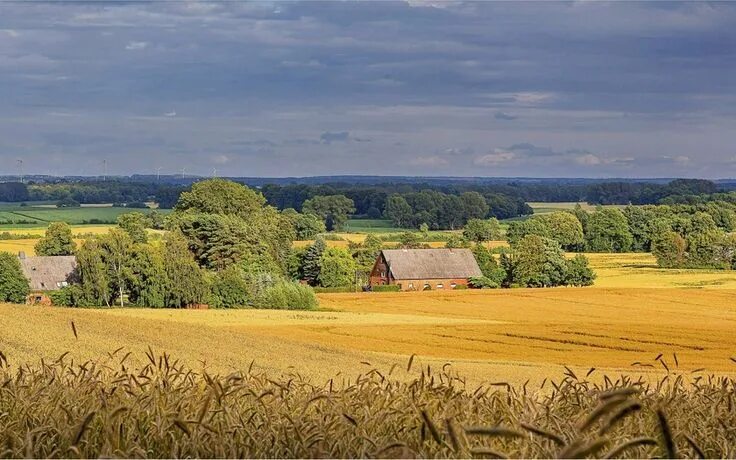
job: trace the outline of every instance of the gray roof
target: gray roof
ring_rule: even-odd
[[[471,250],[467,249],[395,249],[393,250],[383,250],[382,253],[387,262],[390,271],[394,279],[437,279],[466,278],[478,276],[483,276]]]
[[[60,289],[64,283],[71,283],[77,265],[75,256],[36,256],[34,257],[22,257],[19,259],[23,273],[29,280],[31,291],[48,291]]]

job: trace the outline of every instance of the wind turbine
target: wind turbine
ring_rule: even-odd
[[[213,168],[212,173],[212,178],[216,178],[217,176],[217,168]]]
[[[161,167],[157,167],[156,169],[157,175],[156,173],[157,181],[157,182],[160,181],[160,173],[162,168]]]
[[[103,181],[106,181],[107,175],[107,160],[105,159],[103,159]]]
[[[23,160],[22,159],[18,159],[17,161],[19,168],[19,175],[21,185],[23,182],[24,184],[23,162]]]

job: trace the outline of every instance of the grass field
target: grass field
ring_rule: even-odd
[[[138,209],[119,207],[114,207],[107,205],[86,206],[74,208],[57,208],[53,206],[40,204],[25,206],[2,204],[0,208],[0,231],[7,229],[24,229],[45,227],[51,222],[61,221],[76,225],[87,224],[98,222],[107,223],[115,221],[120,214],[136,211],[147,212],[147,209]],[[170,210],[160,210],[165,213]]]
[[[554,212],[569,209],[573,209],[579,203],[583,210],[590,212],[594,211],[597,207],[596,205],[592,205],[585,202],[528,202],[527,204],[534,210],[534,214],[541,214]],[[604,207],[624,208],[624,205],[605,205]]]

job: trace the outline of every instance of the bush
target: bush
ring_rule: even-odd
[[[400,286],[396,285],[375,285],[377,286],[372,286],[371,289],[374,292],[400,292],[401,290]]]
[[[453,289],[456,290],[466,290],[468,289],[468,285],[462,284],[456,284]]]
[[[279,281],[271,286],[264,289],[256,298],[253,307],[267,309],[307,310],[317,309],[318,303],[314,291],[311,287],[297,283],[288,281]]]
[[[214,308],[229,308],[240,307],[248,305],[251,300],[250,287],[244,277],[241,269],[236,266],[231,266],[224,270],[217,273],[212,277],[210,285],[211,294],[209,301],[209,305]]]
[[[495,289],[499,287],[499,284],[487,277],[483,276],[473,277],[469,278],[469,283],[470,287],[477,289]]]
[[[62,306],[66,307],[79,306],[83,296],[83,294],[80,287],[76,286],[67,286],[55,291],[51,291],[47,294],[51,300],[53,306]]]

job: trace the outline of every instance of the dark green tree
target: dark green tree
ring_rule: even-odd
[[[589,266],[588,258],[581,254],[577,254],[574,258],[567,260],[565,283],[567,285],[580,287],[593,285],[596,275],[594,271]]]
[[[162,308],[166,306],[165,301],[166,292],[165,263],[160,247],[137,243],[132,246],[130,253],[130,259],[128,263],[128,299],[131,304],[142,307],[155,308]]]
[[[351,214],[355,212],[354,201],[343,195],[325,195],[323,196],[316,196],[304,202],[302,209],[304,213],[317,215],[324,220],[327,231],[341,230]]]
[[[234,215],[246,219],[256,212],[262,209],[265,204],[265,198],[259,193],[241,184],[228,180],[215,178],[201,181],[192,185],[191,191],[182,193],[174,209],[178,211],[191,211],[200,213],[211,214]]]
[[[74,254],[76,248],[76,244],[73,238],[71,227],[67,223],[61,222],[55,222],[50,224],[45,233],[45,236],[37,242],[34,249],[37,255],[42,256],[61,256]]]
[[[231,266],[213,275],[210,284],[210,290],[211,292],[209,306],[216,308],[227,308],[242,307],[247,305],[252,302],[251,288],[249,284],[246,280],[243,271],[237,266]]]
[[[17,257],[7,252],[0,252],[0,302],[25,303],[27,297],[30,291],[28,279],[23,274],[20,263]]]
[[[617,253],[630,251],[633,239],[628,226],[628,222],[625,215],[620,209],[614,208],[603,208],[601,207],[591,214],[588,220],[585,237],[586,241],[586,250],[593,252],[612,252]]]
[[[399,228],[407,228],[413,225],[413,211],[411,207],[403,196],[396,194],[389,196],[386,203],[385,216],[392,221],[393,225]]]
[[[321,266],[321,259],[323,254],[326,249],[326,244],[324,238],[318,237],[309,247],[304,254],[303,263],[303,278],[308,284],[313,286],[318,284]]]

